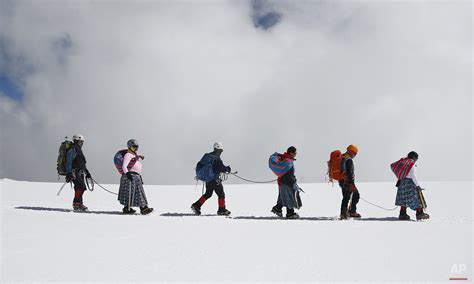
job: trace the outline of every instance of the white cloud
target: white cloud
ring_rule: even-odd
[[[459,158],[472,151],[471,92],[471,10],[467,2],[376,3],[372,2],[274,2],[272,8],[282,14],[281,21],[269,30],[258,29],[253,25],[250,1],[167,2],[58,2],[12,1],[3,13],[4,23],[1,39],[8,43],[7,56],[22,59],[22,65],[11,63],[5,67],[9,73],[20,74],[25,81],[25,99],[15,107],[0,107],[2,126],[2,168],[4,176],[20,179],[49,180],[54,178],[57,147],[63,136],[79,132],[86,136],[85,150],[89,167],[99,182],[116,182],[118,177],[112,164],[112,156],[130,138],[137,138],[146,157],[144,177],[147,183],[192,183],[194,165],[216,140],[225,144],[224,161],[249,178],[266,180],[272,177],[266,165],[268,155],[294,144],[299,148],[297,174],[303,181],[320,181],[324,178],[326,161],[331,150],[353,143],[359,144],[361,152],[356,161],[358,178],[365,180],[391,180],[388,163],[414,149],[420,153],[424,180],[472,179],[470,160]],[[24,72],[25,66],[34,66],[34,72]],[[455,168],[440,165],[440,156],[443,165],[463,165]]]

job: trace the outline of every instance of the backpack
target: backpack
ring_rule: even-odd
[[[216,175],[213,168],[214,161],[217,160],[217,156],[213,155],[209,153],[206,153],[197,164],[196,167],[196,179],[202,181],[207,182],[211,181],[215,179]]]
[[[411,169],[414,165],[414,161],[408,158],[401,158],[401,159],[395,162],[390,165],[392,171],[398,179],[398,180],[402,180],[403,179],[407,176]]]
[[[274,174],[279,177],[283,176],[286,173],[293,167],[293,161],[291,160],[282,160],[282,156],[284,155],[276,152],[269,157],[269,167]]]
[[[68,150],[72,148],[73,142],[68,140],[67,141],[67,136],[66,140],[61,143],[58,151],[57,166],[57,171],[59,176],[65,176],[66,174],[66,154]]]
[[[114,156],[114,162],[115,166],[119,173],[119,174],[123,175],[124,174],[123,167],[123,162],[125,154],[128,152],[128,149],[122,149],[124,150],[119,150]],[[138,159],[136,154],[135,157],[131,159],[130,163],[128,164],[127,169],[129,170],[134,166]]]
[[[327,172],[329,179],[330,182],[334,182],[334,180],[340,181],[341,180],[345,179],[346,175],[344,170],[343,169],[342,160],[343,160],[342,156],[342,152],[340,150],[336,150],[330,153],[330,160],[327,162],[328,166],[328,172]]]

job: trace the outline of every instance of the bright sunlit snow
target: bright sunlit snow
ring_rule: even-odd
[[[232,212],[232,218],[216,216],[217,200],[215,195],[204,204],[202,216],[193,216],[189,207],[201,194],[201,186],[145,186],[149,201],[155,212],[148,216],[123,216],[115,196],[96,187],[94,191],[84,193],[84,203],[90,208],[88,213],[71,213],[73,190],[67,186],[59,197],[55,196],[61,183],[39,183],[21,182],[4,179],[0,181],[2,206],[2,282],[25,281],[109,281],[285,281],[401,281],[405,280],[426,281],[447,281],[455,276],[471,279],[472,201],[472,182],[423,183],[431,220],[420,222],[398,220],[398,211],[385,211],[360,200],[358,211],[364,216],[361,220],[336,220],[339,211],[341,196],[339,187],[325,184],[300,184],[305,191],[299,220],[280,219],[269,212],[277,197],[277,185],[225,185],[228,207]],[[362,198],[387,208],[394,208],[396,189],[393,183],[359,183]],[[116,193],[118,185],[103,185]],[[409,215],[415,220],[415,212],[408,210]]]

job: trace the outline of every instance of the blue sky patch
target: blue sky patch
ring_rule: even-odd
[[[15,101],[21,101],[23,98],[24,94],[20,87],[12,81],[9,77],[5,76],[0,76],[0,95],[6,96],[10,98]]]
[[[282,18],[282,14],[276,11],[269,2],[261,0],[252,0],[252,19],[255,27],[260,29],[267,30],[275,26],[280,22]]]
[[[270,12],[263,15],[254,17],[254,23],[255,27],[260,28],[265,30],[269,29],[279,23],[281,19],[281,14],[274,12]]]

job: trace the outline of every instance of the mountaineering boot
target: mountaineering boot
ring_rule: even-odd
[[[347,209],[343,210],[345,209],[341,210],[341,214],[340,215],[339,220],[343,220],[348,219],[347,212],[348,214]]]
[[[416,219],[419,220],[429,219],[430,218],[429,214],[422,212],[421,213],[417,213],[416,215]]]
[[[273,213],[279,217],[283,217],[283,214],[281,209],[276,207],[277,206],[274,206],[271,211]]]
[[[348,217],[357,218],[361,218],[361,215],[359,213],[355,212],[348,212]]]
[[[153,212],[153,208],[149,208],[148,206],[142,206],[144,207],[140,207],[140,212],[142,215],[146,215],[152,212]]]
[[[298,219],[300,216],[296,213],[295,213],[294,209],[287,208],[287,212],[286,217],[288,219]]]
[[[124,214],[133,214],[137,212],[134,210],[134,209],[127,206],[125,206],[122,211]]]
[[[401,206],[400,209],[399,220],[405,220],[407,221],[411,219],[409,215],[407,213],[407,207],[405,206]]]
[[[228,210],[224,208],[219,208],[217,212],[217,215],[227,216],[231,214],[232,213]]]
[[[404,220],[409,221],[411,219],[409,215],[405,212],[406,213],[400,213],[399,218],[399,220]]]
[[[192,211],[197,215],[201,215],[201,210],[199,205],[195,203],[194,202],[191,206]]]
[[[289,213],[287,213],[286,216],[287,219],[298,219],[300,217],[297,213],[293,212]]]
[[[74,211],[86,211],[89,209],[81,203],[77,202],[75,202],[74,201],[73,206]]]

